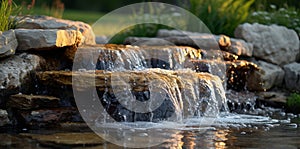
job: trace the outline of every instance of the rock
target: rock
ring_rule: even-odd
[[[60,48],[68,46],[77,46],[81,41],[82,36],[80,32],[79,31],[71,30],[64,30],[50,29],[46,30],[38,29],[16,29],[15,31],[17,39],[19,44],[17,49],[20,51],[33,50],[45,50],[55,48]]]
[[[109,41],[107,37],[105,36],[96,36],[96,44],[107,44]]]
[[[93,69],[104,70],[139,70],[145,68],[152,68],[175,69],[181,68],[192,59],[201,59],[201,51],[190,47],[180,46],[144,46],[140,47],[127,45],[118,45],[108,44],[106,45],[82,46],[77,48],[76,50],[71,50],[67,51],[68,57],[74,61],[73,67],[74,70],[83,69],[89,70]],[[205,52],[210,56],[214,56],[216,59],[218,56],[222,57],[222,52],[217,55],[209,54],[214,52],[212,52]],[[73,59],[76,54],[76,61]]]
[[[35,71],[39,70],[42,61],[41,61],[40,57],[36,56],[37,55],[22,53],[24,54],[17,55],[4,59],[0,61],[0,106],[7,100],[9,95],[16,94],[20,92],[21,91],[25,91],[30,89],[33,87],[34,89],[34,84],[31,83],[32,79],[31,74],[35,73]]]
[[[18,44],[15,34],[14,30],[8,30],[10,31],[0,32],[0,58],[10,56],[15,54],[16,49],[18,45]]]
[[[177,44],[182,45],[186,45],[194,47],[197,47],[209,50],[210,49],[217,49],[221,48],[222,49],[230,46],[231,44],[231,40],[228,36],[222,35],[215,35],[207,33],[191,32],[187,31],[173,30],[170,30],[162,29],[158,31],[157,36],[158,37],[166,39],[171,39],[168,41],[176,41]],[[175,39],[177,38],[177,37],[185,40],[181,42]],[[216,42],[219,45],[217,46],[216,47]],[[207,43],[206,43],[202,41],[207,41]],[[186,37],[187,38],[182,38],[182,37]],[[190,39],[190,40],[188,39],[189,37]]]
[[[253,44],[245,42],[244,40],[237,39],[231,38],[231,46],[228,47],[228,52],[235,54],[239,56],[244,56],[251,57],[253,52]]]
[[[283,82],[284,74],[285,74],[282,68],[276,65],[272,64],[262,61],[258,61],[257,64],[260,69],[259,71],[253,71],[253,72],[249,74],[249,76],[247,80],[247,89],[254,91],[265,91],[275,86],[281,86]]]
[[[250,114],[246,112],[252,112],[252,111],[256,103],[256,101],[257,97],[256,97],[255,93],[244,90],[245,91],[241,91],[227,90],[226,93],[226,97],[228,100],[228,107],[230,111],[230,112],[243,113]]]
[[[38,141],[42,146],[46,146],[56,148],[70,148],[88,146],[95,146],[99,145],[99,147],[106,141],[93,132],[65,132],[63,133],[43,134],[42,134],[22,133],[21,136],[24,137],[32,139]]]
[[[212,49],[216,50],[220,48],[220,49],[230,52],[239,56],[244,56],[251,57],[252,55],[253,49],[253,45],[250,43],[248,43],[243,40],[239,39],[229,38],[228,36],[222,35],[215,35],[202,33],[182,31],[176,30],[167,30],[163,29],[158,31],[158,37],[154,38],[142,37],[129,37],[125,39],[124,44],[127,44],[139,46],[155,46],[178,45],[191,46],[196,48],[200,47],[200,48],[208,50]]]
[[[236,60],[232,62],[228,61],[212,60],[207,59],[209,60],[192,60],[193,66],[188,66],[188,68],[191,68],[197,72],[207,72],[217,76],[221,79],[225,88],[234,90],[241,91],[246,89],[247,79],[249,75],[250,72],[258,70],[258,68],[256,64],[242,60]]]
[[[87,24],[82,22],[76,21],[65,20],[47,16],[27,16],[25,17],[20,17],[18,20],[19,22],[17,26],[15,27],[18,29],[50,29],[69,30],[73,30],[82,32],[84,44],[93,45],[95,44],[95,36],[91,27]]]
[[[257,100],[261,105],[268,106],[276,108],[283,108],[285,105],[287,101],[287,96],[282,92],[278,92],[271,91],[267,92],[260,92],[256,95],[258,96]]]
[[[78,121],[78,117],[81,117],[79,113],[76,108],[72,107],[61,107],[57,108],[49,108],[45,109],[29,110],[11,109],[10,108],[8,112],[11,120],[12,120],[13,125],[21,127],[28,127],[32,128],[49,127],[58,126],[60,123]]]
[[[9,101],[7,102],[7,106],[8,108],[12,108],[24,110],[30,110],[44,108],[48,108],[59,107],[59,103],[60,99],[55,97],[50,96],[36,95],[29,95],[21,94],[17,94],[15,95],[11,95]]]
[[[124,41],[123,43],[126,45],[143,46],[174,46],[175,44],[162,38],[157,38],[141,37],[127,37]]]
[[[104,108],[109,114],[113,118],[117,121],[158,121],[170,118],[174,118],[174,114],[179,112],[177,110],[187,111],[190,107],[190,112],[183,112],[185,115],[214,116],[218,113],[226,99],[221,80],[216,76],[206,73],[196,73],[192,71],[170,71],[158,69],[149,69],[142,71],[123,71],[119,72],[101,71],[72,72],[60,71],[54,71],[42,72],[37,74],[39,82],[52,89],[56,88],[60,91],[62,86],[73,86],[73,91],[80,92],[77,97],[84,95],[84,99],[86,99],[82,104],[86,103],[88,99],[94,99],[94,96],[98,96]],[[124,89],[128,89],[129,86],[130,92],[135,99],[141,101],[148,101],[150,96],[159,96],[157,99],[163,99],[161,105],[151,112],[135,112],[129,109],[126,104],[134,105],[131,100],[129,100],[128,94],[124,94]],[[157,83],[154,88],[162,91],[161,94],[157,95],[153,91],[151,87],[151,83]],[[121,97],[128,102],[121,104],[120,105],[118,97]],[[84,108],[93,111],[98,111],[100,110],[93,107]],[[97,91],[97,95],[88,89],[95,87]],[[90,111],[88,116],[94,115]],[[148,106],[142,109],[149,109]],[[92,101],[95,105],[95,100]],[[180,115],[175,115],[176,117]]]
[[[4,110],[0,109],[0,127],[5,125],[10,124],[10,120],[8,118],[8,114],[6,110]]]
[[[227,89],[232,89],[237,91],[241,91],[246,90],[247,84],[249,83],[248,80],[249,77],[251,73],[252,73],[259,70],[258,66],[255,64],[254,63],[243,60],[235,60],[237,61],[230,62],[226,62],[226,67],[227,85]]]
[[[192,60],[192,66],[184,66],[187,68],[191,68],[197,72],[206,72],[217,76],[222,80],[224,88],[225,86],[226,88],[226,63],[224,61],[216,60],[210,60],[204,59],[206,60]]]
[[[289,90],[293,90],[300,91],[300,63],[297,63],[295,62],[284,66],[283,68],[285,72],[285,74],[284,79],[286,88],[291,89]]]
[[[247,23],[240,25],[236,28],[235,33],[235,37],[244,39],[248,42],[253,44],[254,48],[253,55],[258,58],[262,59],[268,62],[282,66],[296,60],[296,56],[299,52],[299,39],[295,31],[288,29],[285,27],[274,25],[268,26],[255,23],[253,24]]]

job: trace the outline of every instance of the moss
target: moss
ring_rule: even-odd
[[[299,114],[300,112],[300,94],[294,93],[292,94],[288,97],[286,105],[287,109],[287,112],[291,112],[295,114]]]

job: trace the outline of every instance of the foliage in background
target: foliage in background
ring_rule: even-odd
[[[291,29],[294,29],[300,36],[300,11],[294,8],[295,7],[291,7],[285,6],[288,8],[282,8],[276,9],[278,8],[274,5],[269,5],[271,9],[268,11],[254,11],[249,17],[247,21],[251,23],[253,23],[257,22],[257,23],[269,25],[274,24],[285,26]]]
[[[286,105],[287,107],[288,112],[296,113],[300,113],[300,94],[294,93],[292,94],[288,97]]]
[[[131,36],[138,37],[155,37],[159,29],[170,29],[172,28],[165,25],[162,25],[162,22],[168,22],[173,24],[174,25],[180,26],[182,25],[178,24],[178,19],[180,19],[180,15],[179,17],[176,13],[170,14],[166,14],[162,13],[163,9],[158,8],[154,8],[150,3],[148,6],[144,6],[147,8],[140,8],[137,12],[133,10],[133,15],[131,20],[136,21],[137,25],[135,25],[124,30],[114,36],[109,42],[110,43],[120,44],[123,43],[124,39]],[[138,22],[150,22],[148,21],[154,22],[156,23],[150,23],[138,24]],[[144,10],[147,9],[148,11]]]
[[[253,3],[256,0],[190,0],[189,2],[188,10],[194,14],[202,20],[207,26],[211,31],[212,33],[217,34],[225,34],[231,36],[233,36],[234,31],[236,27],[240,24],[245,22],[250,12],[250,8]]]
[[[25,0],[15,0],[16,4],[20,5],[23,8],[27,8],[22,10],[22,15],[29,15],[27,14],[36,15],[43,15],[52,16],[58,18],[62,18],[64,12],[64,8],[65,8],[64,4],[61,0],[43,1],[29,0],[31,1]]]
[[[16,15],[19,10],[19,8],[10,0],[3,0],[1,1],[0,16],[0,31],[5,31],[10,29],[14,27],[15,23],[14,22],[14,18],[10,16],[15,15]]]

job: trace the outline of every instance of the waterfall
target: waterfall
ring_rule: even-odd
[[[93,51],[93,58],[80,58],[85,63],[97,64],[93,66],[98,70],[104,70],[97,74],[100,71],[95,71],[96,79],[105,79],[105,87],[102,86],[97,88],[97,94],[104,109],[110,117],[117,121],[133,122],[138,121],[146,121],[157,122],[162,120],[173,121],[177,122],[187,118],[198,117],[218,117],[220,110],[227,111],[225,92],[223,87],[224,71],[219,65],[214,63],[214,59],[219,59],[221,54],[214,51],[204,51],[200,49],[195,49],[190,47],[178,46],[145,46],[139,47],[135,46],[111,45],[98,45],[84,51]],[[207,63],[209,70],[202,72],[196,69],[195,61],[204,61],[211,58],[211,64]],[[214,75],[209,73],[216,73]]]

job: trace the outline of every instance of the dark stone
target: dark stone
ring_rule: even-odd
[[[165,99],[160,99],[165,101],[163,101],[163,102],[158,108],[151,112],[144,113],[140,113],[129,110],[121,104],[119,103],[117,98],[116,98],[112,92],[104,92],[100,90],[97,90],[98,95],[100,98],[102,104],[105,109],[110,115],[112,117],[117,121],[122,122],[127,122],[144,121],[159,122],[157,121],[165,120],[173,115],[175,111],[175,108],[173,104],[167,94]],[[137,100],[142,101],[146,101],[150,99],[144,94],[149,94],[149,91],[137,92],[133,91],[132,93]]]
[[[33,110],[23,110],[12,108],[8,109],[9,117],[12,121],[12,124],[16,126],[23,127],[37,128],[44,127],[49,127],[58,126],[60,123],[65,122],[70,122],[78,120],[78,117],[80,117],[80,115],[76,108],[70,107],[62,107],[58,108],[52,108]]]
[[[7,107],[9,108],[13,108],[23,110],[30,110],[42,108],[46,108],[59,107],[59,103],[60,99],[55,97],[38,95],[29,95],[21,94],[17,94],[15,95],[11,95],[9,100],[7,103]]]

